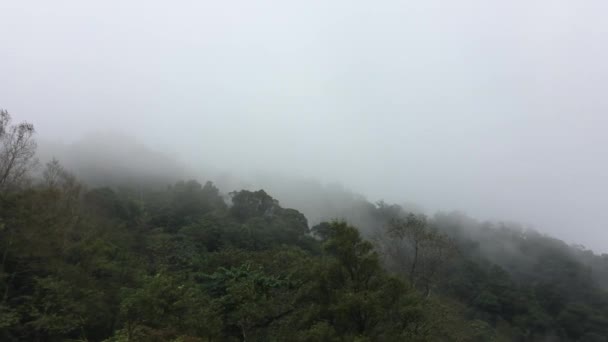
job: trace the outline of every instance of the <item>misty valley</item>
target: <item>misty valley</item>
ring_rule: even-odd
[[[608,334],[608,257],[513,223],[480,222],[460,212],[439,212],[428,216],[419,210],[381,201],[374,203],[342,187],[327,187],[314,182],[286,181],[273,187],[281,197],[281,202],[265,189],[219,188],[213,181],[181,179],[186,171],[143,146],[123,142],[122,148],[103,152],[125,155],[121,162],[102,155],[103,142],[65,147],[38,146],[34,124],[12,122],[8,111],[0,111],[0,341],[530,341],[605,341]],[[237,183],[218,177],[227,188]],[[283,200],[302,207],[283,207]],[[54,157],[62,155],[69,167]]]
[[[18,1],[0,0],[0,342],[608,342],[608,0],[451,0],[307,1],[239,0]]]

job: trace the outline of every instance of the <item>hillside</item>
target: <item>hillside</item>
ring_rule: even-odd
[[[211,182],[179,181],[171,184],[135,185],[110,183],[106,186],[84,184],[55,160],[45,165],[39,177],[30,176],[35,163],[33,152],[37,149],[31,124],[10,125],[10,116],[3,111],[1,168],[5,176],[0,184],[0,341],[455,341],[606,341],[608,330],[608,257],[512,224],[479,222],[461,213],[439,213],[430,217],[387,202],[370,203],[363,197],[333,189],[333,197],[311,187],[304,197],[310,212],[322,206],[325,210],[314,225],[296,208],[285,208],[265,190],[223,192]]]

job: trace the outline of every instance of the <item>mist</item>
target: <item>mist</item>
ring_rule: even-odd
[[[147,170],[154,179],[170,175],[212,179],[229,187],[266,186],[289,202],[288,180],[307,180],[322,187],[335,182],[371,201],[413,202],[427,212],[461,210],[481,220],[513,220],[572,243],[580,243],[599,252],[608,251],[606,196],[608,185],[608,100],[604,94],[608,77],[608,25],[603,18],[608,6],[604,1],[511,1],[502,3],[466,0],[457,3],[445,1],[380,2],[339,1],[296,4],[270,1],[182,2],[137,1],[96,4],[68,1],[30,3],[8,2],[0,4],[0,107],[9,110],[15,120],[35,123],[42,149],[76,167],[87,163],[75,150],[92,132],[99,140],[88,150],[114,170],[116,165]],[[136,149],[122,150],[115,134],[132,139],[151,153]]]

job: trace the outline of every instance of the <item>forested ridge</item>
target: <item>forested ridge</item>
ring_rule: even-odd
[[[298,208],[285,208],[266,191],[220,189],[210,181],[184,180],[169,184],[114,184],[89,186],[55,160],[37,166],[34,127],[29,123],[13,124],[5,110],[0,115],[0,341],[529,341],[608,341],[608,257],[513,224],[479,222],[461,213],[438,213],[430,217],[387,202],[374,203],[344,196],[344,202],[321,215],[328,220],[311,225]]]

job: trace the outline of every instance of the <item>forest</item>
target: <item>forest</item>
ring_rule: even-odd
[[[375,203],[345,192],[331,198],[320,192],[302,195],[309,206],[326,209],[314,221],[296,208],[286,208],[266,190],[222,189],[207,179],[170,182],[86,182],[56,159],[38,163],[35,129],[31,123],[13,123],[7,111],[0,114],[0,341],[447,341],[608,341],[608,257],[512,223],[480,222],[459,212],[442,212],[430,215],[386,202]]]

